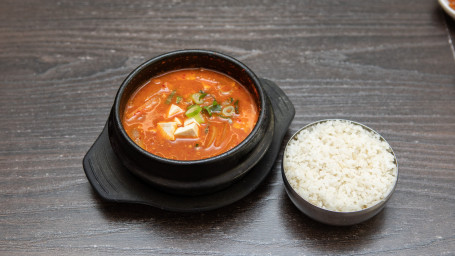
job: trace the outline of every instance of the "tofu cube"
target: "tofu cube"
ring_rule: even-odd
[[[174,104],[172,104],[169,109],[168,116],[168,118],[173,116],[184,112],[184,110],[176,105]]]
[[[159,122],[157,125],[160,132],[166,139],[171,140],[175,140],[175,138],[174,134],[177,128],[177,123],[175,122]]]
[[[174,122],[176,122],[178,126],[181,126],[182,124],[181,120],[179,118],[175,117],[174,120]]]
[[[183,125],[185,126],[189,125],[193,123],[195,123],[199,126],[200,125],[194,118],[190,118],[185,120]]]
[[[177,128],[175,131],[174,135],[178,137],[184,137],[195,138],[199,136],[199,127],[197,123],[191,123],[191,124],[181,127]]]

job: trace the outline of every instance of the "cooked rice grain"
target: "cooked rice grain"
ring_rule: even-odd
[[[283,162],[284,169],[287,180],[297,193],[307,201],[319,207],[329,210],[341,212],[347,212],[358,211],[374,205],[385,198],[390,193],[397,178],[397,168],[394,156],[388,143],[380,139],[379,135],[365,129],[361,126],[345,120],[330,120],[315,125],[301,131],[287,145]]]

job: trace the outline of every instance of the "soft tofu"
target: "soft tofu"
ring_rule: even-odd
[[[184,112],[184,110],[176,105],[174,104],[172,104],[169,109],[168,116],[168,118],[173,116]]]
[[[197,123],[191,123],[191,124],[181,127],[177,128],[175,131],[174,135],[177,137],[186,137],[195,138],[199,136],[199,128]]]
[[[181,120],[179,118],[175,117],[174,120],[174,122],[176,122],[178,126],[181,126],[182,124]]]
[[[175,138],[174,134],[177,128],[177,123],[175,122],[159,122],[157,125],[158,129],[165,138],[169,140],[175,140]]]
[[[184,122],[184,126],[187,126],[193,123],[196,123],[198,125],[200,124],[193,118],[188,118],[190,119],[186,119]]]

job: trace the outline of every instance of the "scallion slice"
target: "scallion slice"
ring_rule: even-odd
[[[227,116],[229,117],[234,115],[235,111],[235,108],[232,106],[226,106],[228,107],[224,107],[221,112],[222,112],[222,115]]]
[[[206,110],[210,117],[211,115],[212,117],[212,112],[219,112],[221,110],[221,106],[218,104],[216,100],[215,99],[212,103],[212,105],[206,106],[203,108]]]
[[[203,117],[201,112],[199,112],[199,113],[194,116],[193,115],[194,120],[200,124],[205,123],[205,121],[204,117]]]
[[[198,104],[202,104],[203,102],[203,96],[201,99],[201,93],[193,93],[191,97],[194,103]]]
[[[206,95],[207,97],[207,93],[203,92],[205,91],[200,91],[200,92],[199,100],[203,101],[202,100]]]
[[[198,105],[193,105],[189,107],[185,114],[187,117],[192,118],[190,117],[195,117],[197,115],[202,111],[202,107]]]
[[[165,103],[168,104],[170,104],[172,100],[172,99],[174,96],[176,92],[174,89],[169,96],[167,98]]]
[[[211,106],[211,111],[213,112],[217,112],[221,111],[221,104],[220,106],[216,100],[214,100]]]

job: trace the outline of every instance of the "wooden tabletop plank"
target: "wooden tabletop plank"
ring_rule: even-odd
[[[16,1],[6,0],[0,8],[0,175],[0,255],[322,255],[395,254],[402,255],[449,255],[455,251],[455,50],[455,22],[441,9],[436,1],[360,1],[312,1],[143,1]],[[227,207],[203,213],[174,213],[140,205],[110,203],[101,199],[90,186],[82,168],[82,158],[101,132],[120,84],[134,68],[149,58],[174,50],[192,48],[215,50],[240,59],[259,76],[273,81],[283,89],[295,106],[296,115],[284,140],[309,122],[330,118],[343,118],[360,122],[376,130],[388,140],[398,157],[400,176],[395,194],[381,213],[367,222],[349,227],[331,227],[313,221],[297,210],[286,195],[280,173],[281,158],[285,141],[271,173],[259,188],[243,199]]]

